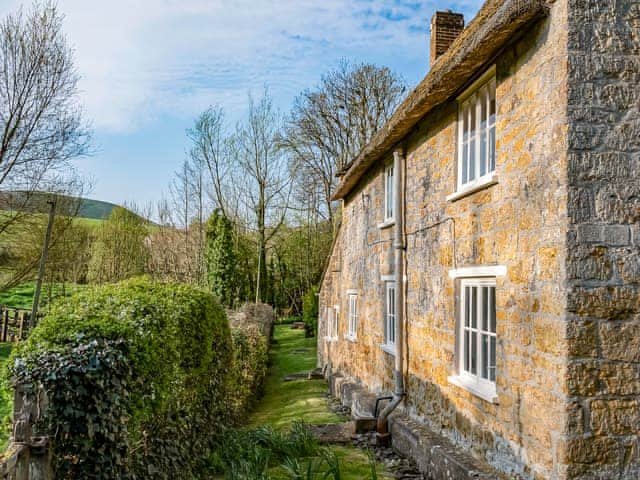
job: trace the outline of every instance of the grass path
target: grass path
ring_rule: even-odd
[[[325,380],[310,380],[302,379],[283,383],[283,378],[287,375],[312,370],[316,365],[316,338],[304,338],[304,330],[293,330],[287,325],[278,325],[275,329],[276,344],[272,345],[270,355],[271,364],[265,384],[264,395],[249,419],[250,426],[269,424],[278,429],[288,427],[294,420],[302,420],[310,424],[342,423],[348,420],[337,415],[330,410],[325,395],[329,389]],[[370,478],[370,464],[367,455],[361,450],[348,446],[331,446],[341,461],[343,479],[348,480],[361,480]],[[382,473],[383,467],[378,464],[378,479],[392,478]],[[277,474],[273,478],[279,478]]]
[[[263,424],[269,424],[277,428],[286,427],[294,420],[301,419],[310,424],[337,423],[344,421],[328,409],[327,400],[324,396],[327,391],[327,383],[323,380],[299,380],[287,382],[282,382],[285,376],[291,374],[310,371],[316,367],[316,338],[305,338],[303,330],[295,330],[286,325],[277,325],[274,336],[277,343],[271,346],[270,355],[270,366],[264,389],[264,395],[251,416],[250,423],[254,427]]]

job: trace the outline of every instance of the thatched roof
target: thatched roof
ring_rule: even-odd
[[[410,133],[411,129],[434,108],[450,99],[463,86],[517,33],[548,13],[548,4],[554,0],[487,0],[476,16],[453,43],[447,52],[439,57],[426,76],[408,96],[381,130],[376,133],[370,143],[366,146],[344,174],[333,196],[334,200],[344,198],[357,184],[369,167],[385,155]]]

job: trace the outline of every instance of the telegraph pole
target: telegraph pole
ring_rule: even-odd
[[[56,200],[50,200],[46,202],[50,205],[47,229],[39,266],[39,270],[33,301],[31,317],[31,325],[35,327],[38,310],[40,294],[45,271],[46,261],[50,241],[52,232],[55,215],[56,205]]]

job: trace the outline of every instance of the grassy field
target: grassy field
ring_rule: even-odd
[[[265,387],[264,396],[249,419],[250,426],[255,427],[266,424],[281,430],[288,427],[294,422],[301,420],[309,424],[342,423],[348,419],[338,416],[329,409],[326,394],[329,389],[325,380],[301,380],[282,382],[286,375],[312,370],[316,365],[316,338],[304,338],[304,330],[292,330],[289,325],[276,325],[275,330],[276,344],[272,346],[270,356],[271,364]],[[371,464],[365,452],[349,446],[330,446],[340,461],[342,478],[346,480],[359,480],[371,478]],[[275,468],[269,472],[272,479],[284,479],[288,478],[280,468]],[[382,473],[384,467],[377,465],[378,478],[383,479],[392,478]]]
[[[35,282],[29,282],[5,291],[0,291],[0,305],[16,308],[30,309],[32,305],[35,286]],[[79,285],[69,284],[53,284],[50,289],[48,284],[44,284],[42,289],[40,305],[40,310],[46,310],[49,300],[49,295],[51,292],[51,299],[54,300],[59,297],[64,296],[68,296],[84,287]]]

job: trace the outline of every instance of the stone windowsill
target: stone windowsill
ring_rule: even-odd
[[[325,336],[324,338],[325,342],[337,342],[338,340],[338,338],[336,337]]]
[[[493,175],[488,175],[482,178],[476,183],[471,185],[472,186],[465,187],[447,196],[446,199],[449,202],[453,202],[459,199],[463,198],[476,192],[482,190],[499,183],[497,174],[494,173]]]
[[[345,340],[349,341],[353,343],[356,343],[357,341],[357,337],[355,336],[347,335],[346,337],[345,335]]]
[[[378,229],[385,229],[391,227],[395,224],[395,219],[393,218],[389,218],[391,219],[386,219],[385,221],[377,225]]]
[[[487,381],[482,383],[463,375],[457,375],[453,376],[449,376],[447,379],[449,383],[463,389],[488,402],[497,405],[498,403],[498,399],[495,388],[495,384]]]
[[[390,355],[395,356],[396,354],[395,346],[393,345],[385,344],[381,344],[380,347],[384,352]]]

